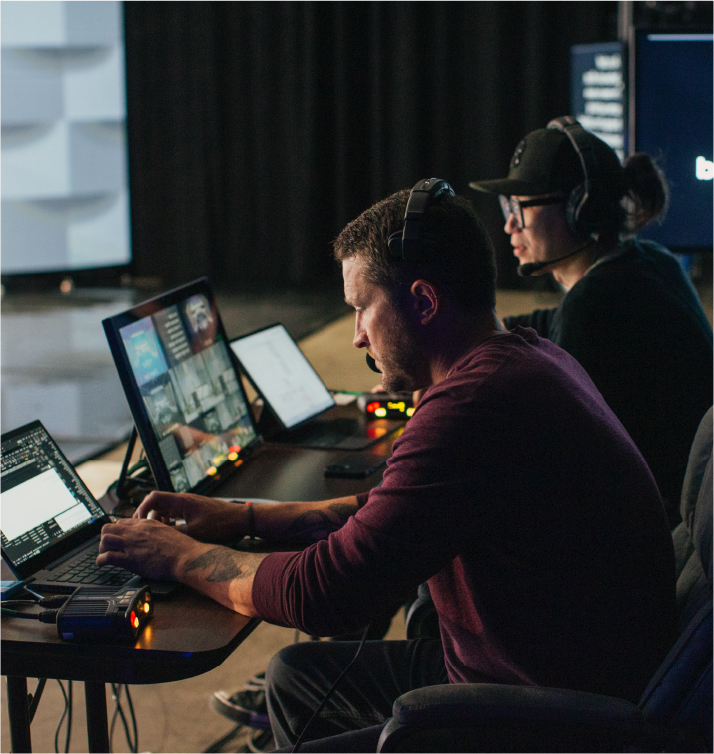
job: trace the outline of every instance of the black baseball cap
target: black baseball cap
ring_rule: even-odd
[[[563,191],[568,192],[584,181],[582,164],[568,136],[560,130],[553,128],[542,128],[529,133],[517,146],[511,159],[508,177],[501,179],[469,182],[471,188],[481,191],[509,196],[535,196]],[[591,182],[602,188],[620,186],[622,169],[615,151],[599,138],[591,134],[597,168],[596,175],[590,177]]]

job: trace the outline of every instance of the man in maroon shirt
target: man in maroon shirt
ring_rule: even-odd
[[[364,750],[375,746],[380,724],[390,716],[393,699],[410,689],[436,683],[495,682],[555,686],[637,699],[669,647],[674,623],[674,572],[671,536],[657,487],[641,455],[584,370],[570,355],[529,329],[503,330],[494,312],[495,276],[491,246],[469,203],[445,191],[429,197],[416,216],[420,225],[415,242],[404,211],[411,194],[404,190],[375,205],[346,227],[335,243],[335,255],[342,265],[346,300],[356,311],[354,346],[368,350],[387,390],[426,390],[412,418],[396,443],[381,486],[364,495],[335,500],[255,506],[253,524],[249,507],[187,494],[153,493],[139,506],[135,518],[104,527],[98,563],[120,565],[149,577],[180,580],[239,612],[324,637],[359,629],[427,579],[438,614],[442,641],[368,642],[309,730],[308,740],[373,726]],[[352,642],[294,644],[276,655],[267,671],[267,694],[272,727],[278,746],[293,745],[326,692],[355,654]],[[309,545],[300,551],[263,554],[238,552],[208,542],[248,533],[252,525],[260,537]],[[186,535],[161,523],[170,517],[186,519]]]

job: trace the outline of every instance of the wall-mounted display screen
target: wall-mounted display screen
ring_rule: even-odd
[[[712,247],[714,157],[713,152],[713,75],[712,34],[678,33],[654,33],[638,29],[635,34],[633,67],[634,75],[631,119],[634,138],[631,151],[645,152],[658,159],[670,185],[671,195],[670,208],[662,225],[652,224],[644,228],[640,235],[662,243],[674,251],[685,253]]]
[[[126,265],[131,259],[127,154],[123,3],[110,0],[78,2],[3,0],[0,4],[2,150],[1,154],[2,248],[2,275],[65,271]]]

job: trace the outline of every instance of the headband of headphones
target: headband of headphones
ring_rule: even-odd
[[[583,208],[590,198],[592,189],[592,178],[596,171],[597,164],[592,137],[574,117],[570,116],[564,116],[552,120],[547,124],[546,128],[558,130],[565,134],[571,143],[580,161],[583,175],[583,183],[572,193],[568,208],[569,220],[574,229],[583,225],[580,218]],[[591,233],[590,229],[586,227],[586,232]]]
[[[419,248],[422,222],[427,208],[435,199],[445,193],[453,196],[455,193],[449,183],[442,179],[434,178],[420,180],[413,188],[410,194],[405,212],[403,229],[390,235],[388,241],[389,250],[393,256],[403,259],[410,259],[418,254]]]

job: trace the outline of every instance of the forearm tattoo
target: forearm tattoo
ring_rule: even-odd
[[[345,503],[334,503],[326,509],[306,512],[292,521],[282,534],[280,538],[288,542],[316,542],[326,538],[331,533],[340,529],[357,510],[358,506]]]
[[[222,582],[249,577],[255,573],[262,558],[250,553],[235,552],[226,548],[216,547],[195,558],[186,565],[186,570],[190,571],[207,568],[212,569],[205,578],[210,582]]]

